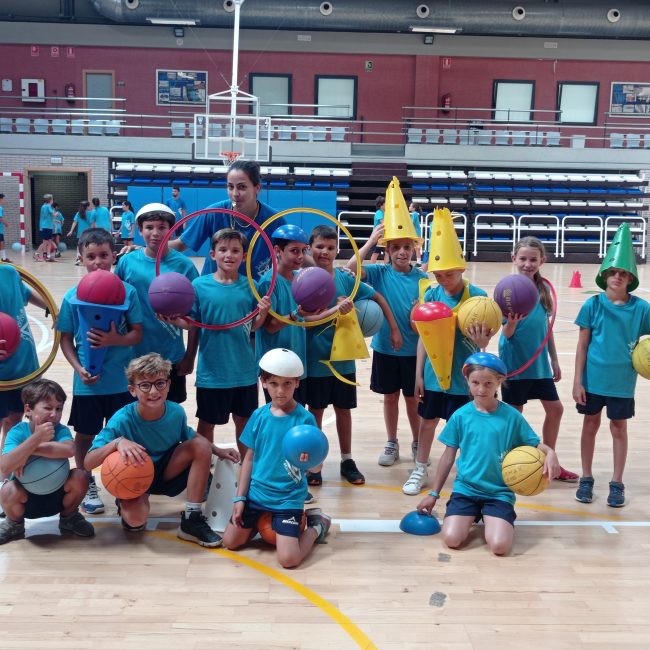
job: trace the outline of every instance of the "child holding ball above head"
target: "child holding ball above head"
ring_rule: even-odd
[[[73,469],[61,478],[62,486],[52,492],[35,494],[27,491],[20,482],[26,462],[33,456],[51,459],[68,459],[74,455],[75,448],[70,429],[60,424],[66,394],[58,384],[50,380],[39,379],[26,386],[22,391],[25,415],[29,421],[18,423],[8,432],[1,458],[2,472],[6,475],[13,474],[8,480],[0,484],[0,502],[7,516],[0,524],[0,544],[25,537],[24,517],[32,519],[59,514],[59,529],[63,532],[69,532],[81,537],[93,537],[94,531],[93,526],[83,518],[78,509],[88,487],[87,477],[83,469]]]
[[[596,283],[604,292],[591,297],[582,305],[575,322],[580,328],[576,353],[573,395],[578,412],[584,415],[581,439],[582,474],[575,499],[584,503],[592,503],[594,482],[592,467],[596,436],[600,426],[602,409],[606,406],[613,443],[613,474],[609,486],[608,507],[621,507],[625,506],[625,489],[623,475],[627,454],[627,420],[635,415],[634,397],[637,375],[632,365],[631,354],[640,337],[650,333],[650,303],[630,293],[639,285],[629,224],[624,223],[618,229],[598,272]]]
[[[331,524],[331,518],[316,509],[306,510],[306,529],[301,532],[300,525],[303,515],[303,506],[307,492],[307,484],[303,472],[285,460],[282,448],[283,435],[292,427],[304,424],[315,426],[316,422],[313,416],[294,400],[293,395],[303,371],[303,364],[295,353],[285,349],[274,349],[266,353],[259,362],[262,384],[271,396],[271,402],[257,409],[247,424],[241,438],[247,449],[243,461],[231,519],[224,533],[223,546],[234,551],[243,546],[254,536],[260,517],[266,512],[272,512],[272,527],[276,534],[277,557],[283,568],[294,568],[301,564],[311,551],[314,544],[323,543]]]
[[[516,243],[512,258],[518,273],[530,278],[538,289],[540,297],[534,309],[525,318],[517,314],[508,314],[499,342],[499,355],[510,369],[516,369],[524,365],[546,337],[549,326],[549,315],[553,309],[552,299],[549,288],[544,282],[539,270],[546,259],[544,244],[537,237],[525,237]],[[544,443],[555,450],[563,412],[555,384],[562,377],[552,331],[547,344],[535,361],[526,369],[505,381],[502,386],[502,400],[521,412],[528,399],[539,399],[545,412],[542,434]],[[562,468],[558,480],[577,483],[578,475]]]
[[[432,491],[418,504],[417,509],[431,513],[438,499],[459,451],[460,456],[456,463],[457,471],[442,528],[442,538],[449,548],[459,548],[467,541],[474,521],[484,520],[486,541],[491,551],[498,556],[508,554],[512,546],[516,514],[514,508],[515,496],[503,481],[501,465],[504,457],[513,448],[524,445],[537,447],[546,454],[543,473],[550,479],[558,475],[560,467],[554,450],[543,444],[522,415],[515,409],[497,400],[497,392],[507,373],[505,364],[493,354],[480,352],[468,357],[462,370],[473,400],[453,413],[439,437],[445,448],[438,463]]]
[[[75,372],[73,382],[73,397],[69,421],[75,430],[75,459],[77,467],[82,467],[87,452],[95,436],[102,430],[104,423],[118,410],[133,399],[129,392],[124,369],[133,356],[132,346],[139,344],[142,336],[142,312],[137,292],[130,284],[124,282],[125,296],[128,306],[118,322],[113,322],[108,332],[97,329],[85,330],[76,307],[70,301],[77,298],[77,288],[73,287],[64,295],[56,328],[61,332],[61,350]],[[91,228],[84,231],[79,240],[78,249],[82,264],[88,273],[98,270],[110,272],[115,258],[113,237],[107,230],[100,228]],[[94,478],[89,473],[89,489],[81,507],[89,514],[103,513],[104,509]],[[84,367],[89,364],[83,343],[86,339],[95,348],[108,348],[100,372],[94,375]]]
[[[185,412],[179,404],[166,400],[169,391],[171,363],[154,352],[130,361],[126,371],[129,392],[137,400],[116,412],[96,438],[85,459],[84,466],[89,471],[101,464],[109,454],[118,451],[126,463],[143,464],[147,454],[154,463],[154,479],[147,493],[137,498],[117,500],[118,512],[121,516],[123,528],[131,533],[144,530],[150,509],[149,494],[158,494],[173,497],[187,489],[187,501],[185,510],[181,515],[181,523],[178,537],[208,547],[220,546],[221,537],[210,528],[200,509],[208,480],[212,455],[235,462],[240,459],[236,450],[216,448],[203,437],[199,436],[188,426]]]

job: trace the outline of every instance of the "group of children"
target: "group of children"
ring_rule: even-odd
[[[402,491],[417,496],[429,482],[429,455],[438,422],[447,421],[439,440],[445,445],[429,494],[417,507],[431,512],[459,451],[457,473],[443,526],[443,538],[452,549],[464,544],[474,520],[484,517],[487,543],[495,554],[508,553],[513,540],[514,496],[501,479],[500,461],[511,448],[525,444],[539,447],[546,455],[544,471],[548,477],[575,482],[579,476],[560,467],[555,450],[563,410],[555,386],[561,373],[552,336],[540,356],[522,372],[507,379],[508,371],[523,366],[547,335],[552,304],[539,270],[546,258],[541,241],[531,237],[518,241],[512,258],[517,272],[532,278],[541,293],[539,303],[528,316],[510,315],[504,323],[497,356],[482,351],[495,333],[482,323],[455,336],[450,388],[442,389],[422,343],[411,323],[411,310],[419,300],[442,302],[454,311],[468,298],[486,293],[463,279],[465,263],[451,223],[433,223],[433,229],[449,234],[440,251],[430,250],[428,268],[436,283],[430,287],[427,274],[411,262],[421,238],[408,227],[397,232],[380,221],[359,253],[361,261],[379,245],[385,247],[387,263],[358,266],[353,257],[344,269],[334,267],[338,237],[335,229],[318,225],[309,236],[298,226],[282,223],[271,236],[277,263],[276,287],[269,297],[271,270],[254,282],[261,300],[254,297],[242,268],[248,249],[247,237],[235,226],[212,233],[209,254],[217,270],[199,277],[192,261],[168,246],[160,253],[161,242],[175,222],[174,210],[162,204],[150,204],[139,211],[135,222],[146,246],[121,257],[114,272],[124,281],[128,306],[109,332],[82,329],[74,306],[75,287],[64,296],[57,325],[64,355],[75,371],[70,419],[76,440],[60,422],[65,394],[55,383],[40,379],[25,389],[22,396],[29,423],[16,423],[16,394],[0,393],[1,416],[14,415],[3,449],[2,472],[14,475],[0,490],[0,500],[7,515],[0,527],[0,544],[24,536],[24,517],[60,514],[60,529],[88,537],[94,532],[77,507],[92,515],[105,510],[91,472],[114,450],[131,463],[142,463],[146,452],[154,461],[155,477],[148,495],[116,502],[126,531],[143,530],[149,511],[149,493],[174,496],[188,489],[179,535],[205,546],[241,547],[254,535],[260,514],[271,510],[280,564],[295,567],[326,536],[332,520],[317,509],[308,510],[304,531],[300,526],[304,504],[315,500],[306,487],[324,482],[320,465],[304,472],[284,461],[279,447],[283,432],[297,424],[321,425],[325,407],[333,405],[341,455],[340,474],[354,486],[366,482],[352,456],[352,410],[357,404],[354,360],[332,362],[340,381],[322,361],[329,358],[335,328],[320,325],[306,328],[301,324],[355,309],[349,297],[357,270],[363,280],[354,299],[376,300],[386,319],[372,341],[371,391],[382,395],[387,439],[378,464],[388,467],[399,459],[398,420],[401,393],[411,431],[411,453],[415,466]],[[576,321],[580,329],[573,394],[579,412],[585,415],[582,436],[582,473],[576,499],[591,502],[593,485],[591,461],[602,408],[606,405],[614,442],[614,472],[607,505],[624,506],[623,470],[627,446],[626,420],[633,416],[635,375],[630,362],[631,350],[641,335],[650,333],[650,306],[629,292],[638,286],[633,254],[606,258],[596,280],[604,292],[586,301]],[[205,324],[234,323],[257,308],[257,316],[244,324],[220,330],[197,328],[181,316],[163,317],[155,313],[144,296],[154,276],[157,255],[163,272],[176,271],[191,279],[197,296],[189,316]],[[222,538],[210,529],[201,511],[213,455],[243,463],[231,520]],[[27,493],[19,484],[21,468],[30,454],[76,458],[69,480],[51,501]],[[310,314],[295,302],[290,288],[296,273],[306,262],[309,247],[312,263],[333,275],[337,293],[325,310]],[[111,269],[115,259],[112,235],[104,228],[88,228],[79,239],[79,256],[87,272]],[[186,377],[196,365],[198,428],[194,433],[180,404],[186,399]],[[529,399],[540,399],[545,412],[541,443],[520,412]],[[227,423],[232,414],[239,451],[214,446],[214,427]],[[84,338],[95,348],[108,348],[101,372],[93,376],[85,367]],[[18,314],[29,294],[14,277],[17,293],[10,308]],[[259,373],[267,404],[258,409]],[[182,330],[189,330],[185,346]]]

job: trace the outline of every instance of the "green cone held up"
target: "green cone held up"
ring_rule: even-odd
[[[602,274],[609,269],[616,268],[622,269],[632,274],[634,278],[628,285],[628,291],[632,291],[637,288],[639,284],[636,266],[635,256],[629,224],[625,222],[619,226],[609,247],[596,277],[596,283],[601,289],[606,290],[607,286],[606,281]]]

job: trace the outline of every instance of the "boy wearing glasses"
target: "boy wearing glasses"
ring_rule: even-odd
[[[117,500],[118,511],[121,515],[123,528],[131,533],[144,530],[150,509],[149,494],[158,494],[173,497],[187,489],[187,501],[177,536],[205,547],[215,547],[221,545],[221,537],[210,528],[202,512],[201,507],[208,479],[212,454],[236,462],[240,461],[237,450],[218,448],[188,426],[185,411],[180,405],[167,400],[170,384],[171,362],[154,352],[132,360],[127,367],[128,390],[137,401],[123,407],[112,416],[105,427],[95,438],[83,464],[88,471],[100,465],[109,454],[117,450],[126,463],[142,465],[149,454],[154,464],[154,479],[147,493],[137,498]]]

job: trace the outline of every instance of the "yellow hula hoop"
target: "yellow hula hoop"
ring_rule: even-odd
[[[274,221],[289,214],[304,212],[308,212],[316,214],[323,217],[332,222],[343,231],[351,243],[356,260],[357,268],[355,283],[348,298],[353,300],[358,290],[361,280],[361,271],[362,263],[359,251],[355,241],[348,229],[335,218],[319,209],[305,207],[303,208],[290,208],[277,213],[268,218],[260,227],[263,230]],[[270,309],[269,312],[273,317],[286,324],[295,326],[312,327],[327,323],[335,319],[339,314],[335,313],[328,317],[319,320],[307,322],[303,321],[294,321]],[[249,253],[246,258],[246,269],[248,281],[253,294],[258,301],[262,299],[256,289],[252,277],[252,251],[256,242],[260,235],[259,231],[254,234],[250,242],[248,249]]]
[[[52,296],[45,286],[35,277],[21,267],[14,266],[24,282],[37,291],[45,302],[53,320],[55,336],[52,348],[49,355],[42,365],[36,370],[20,379],[0,381],[0,391],[14,390],[22,387],[44,374],[53,362],[57,354],[60,342],[60,332],[56,330],[56,324],[58,316],[58,307]]]

